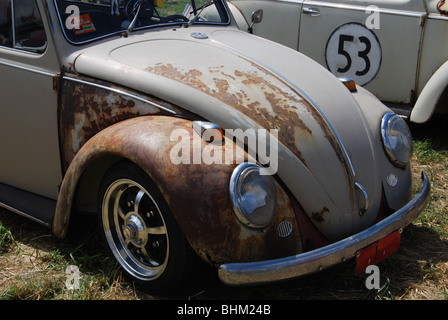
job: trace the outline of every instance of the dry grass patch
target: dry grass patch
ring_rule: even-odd
[[[65,241],[61,241],[50,234],[50,230],[39,226],[23,218],[7,212],[0,211],[0,221],[5,221],[13,239],[7,250],[0,254],[0,300],[18,300],[63,299],[98,300],[102,299],[113,300],[121,300],[136,299],[135,288],[123,279],[114,260],[103,254],[101,246],[96,247],[97,240],[95,234],[76,234]],[[71,274],[66,273],[67,267],[73,265],[79,268],[78,290],[70,290],[66,283]]]

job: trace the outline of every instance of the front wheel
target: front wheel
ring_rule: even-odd
[[[144,172],[133,164],[126,161],[114,166],[106,175],[100,188],[99,201],[99,213],[102,230],[110,251],[131,279],[153,289],[168,289],[182,281],[188,272],[188,261],[192,253],[164,199],[154,184]]]

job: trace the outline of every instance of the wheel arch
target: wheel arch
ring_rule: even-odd
[[[71,211],[75,214],[77,212],[91,214],[96,214],[97,208],[97,197],[101,182],[109,169],[121,160],[129,160],[124,157],[110,154],[105,154],[87,163],[80,176],[76,185],[74,192],[72,207]]]
[[[151,158],[156,159],[159,151],[166,147],[170,136],[169,132],[179,125],[185,126],[189,121],[171,117],[159,116],[147,116],[126,120],[106,128],[93,137],[83,145],[71,162],[65,174],[58,197],[52,228],[53,233],[60,238],[65,238],[68,228],[71,215],[76,208],[85,212],[96,212],[96,205],[99,188],[102,180],[109,168],[121,160],[128,160],[144,170],[160,189],[161,185],[156,182],[164,175],[158,173],[154,178],[153,173],[161,166],[151,165]],[[155,161],[160,163],[160,158]]]

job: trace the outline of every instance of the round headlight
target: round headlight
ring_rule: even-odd
[[[230,180],[230,195],[233,208],[236,215],[240,221],[248,227],[257,228],[262,228],[269,224],[273,219],[276,209],[276,194],[273,179],[270,175],[260,175],[261,168],[258,164],[242,163],[234,169],[233,173]]]
[[[388,113],[383,116],[381,127],[383,142],[388,156],[393,163],[399,166],[404,166],[410,161],[412,154],[412,137],[409,129],[405,121],[401,117],[394,113]]]

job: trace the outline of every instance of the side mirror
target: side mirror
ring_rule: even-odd
[[[250,33],[253,33],[253,25],[262,21],[263,17],[263,9],[258,9],[254,11],[251,16],[251,20],[252,22],[248,29],[249,34]]]

